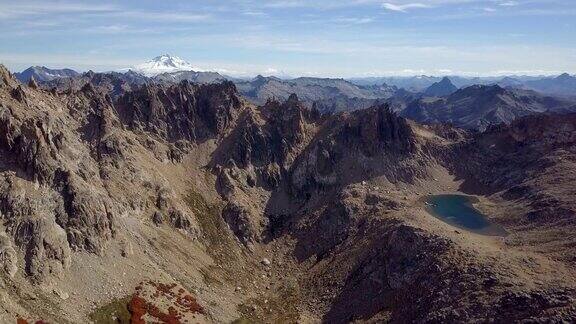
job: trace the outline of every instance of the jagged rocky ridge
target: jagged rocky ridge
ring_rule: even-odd
[[[469,85],[474,82],[486,84],[486,80],[472,79],[465,82],[459,78],[454,78],[466,87],[455,93],[459,89],[446,77],[419,92],[412,92],[385,84],[358,85],[342,79],[302,78],[287,80],[271,77],[259,76],[250,81],[225,77],[217,73],[186,71],[166,73],[148,77],[130,70],[125,73],[98,73],[90,72],[68,76],[35,79],[41,87],[61,91],[71,88],[78,90],[88,82],[105,91],[115,99],[124,92],[141,86],[146,83],[168,86],[184,81],[199,84],[211,84],[223,82],[228,79],[234,82],[241,95],[255,104],[262,105],[269,99],[284,101],[294,92],[307,107],[313,107],[323,114],[327,114],[364,109],[387,103],[393,111],[400,112],[406,117],[425,123],[450,122],[457,126],[482,130],[491,125],[501,123],[508,123],[518,117],[545,112],[565,112],[576,111],[574,98],[554,93],[555,97],[545,96],[530,90],[521,90],[530,88],[518,80],[511,78],[502,79],[495,85],[493,80],[487,85]],[[560,76],[551,83],[565,81],[569,83],[570,76]],[[489,89],[503,89],[501,93]]]
[[[134,161],[127,161],[126,151],[133,149],[133,140],[121,133],[127,130],[134,132],[147,131],[168,143],[163,159],[178,159],[187,148],[178,140],[198,141],[222,131],[235,108],[240,104],[234,92],[229,98],[223,97],[225,87],[233,91],[233,85],[227,84],[201,88],[185,83],[161,90],[154,86],[144,86],[133,94],[127,94],[114,103],[110,97],[87,82],[80,90],[72,90],[56,95],[19,84],[6,70],[2,70],[1,147],[6,158],[2,161],[5,171],[3,175],[2,213],[5,220],[6,231],[12,236],[16,245],[25,250],[25,272],[38,279],[49,273],[60,271],[69,264],[71,251],[85,250],[96,253],[102,252],[104,242],[114,237],[115,231],[114,219],[128,208],[122,197],[112,195],[108,182],[121,182],[121,178],[129,178],[138,173],[118,175],[119,170],[134,168]],[[166,209],[176,227],[189,229],[191,221],[181,211],[173,209],[161,189],[157,204],[159,209]],[[166,102],[157,104],[155,100],[168,99],[166,94],[183,100],[170,105]],[[155,146],[154,139],[148,138],[145,146]],[[146,105],[140,107],[140,100],[146,101]],[[130,113],[123,108],[130,104]]]
[[[31,280],[43,287],[62,278],[73,280],[87,257],[137,265],[123,267],[126,276],[118,275],[127,286],[145,276],[171,277],[193,287],[210,320],[220,322],[242,317],[249,320],[346,322],[354,320],[409,322],[556,320],[572,321],[575,315],[569,234],[573,229],[573,149],[576,119],[550,116],[541,124],[531,118],[476,134],[442,125],[422,126],[397,116],[385,104],[359,111],[323,116],[291,95],[285,103],[271,100],[258,108],[242,100],[233,84],[196,85],[185,82],[170,85],[147,82],[129,89],[87,82],[81,86],[49,91],[40,89],[34,82],[23,86],[2,67],[0,75],[0,147],[2,151],[0,260],[6,275],[2,280],[26,287]],[[503,203],[512,213],[496,218],[512,231],[510,242],[497,247],[503,252],[492,252],[493,244],[433,222],[419,214],[418,196],[450,184],[436,181],[437,173],[483,185],[467,189]],[[57,293],[27,301],[11,290],[5,297],[5,316],[32,315],[59,322],[65,320],[41,304],[45,299],[54,302],[80,322],[87,314],[82,301],[72,308]],[[111,266],[94,263],[87,273],[106,273],[94,279],[96,285],[116,278],[114,271],[98,272]],[[274,251],[272,269],[263,273],[259,260],[270,249]],[[559,174],[564,174],[562,185],[553,186]],[[544,274],[553,267],[555,272],[552,279]],[[542,226],[553,227],[554,232],[543,232]],[[81,286],[90,287],[92,280],[83,280]],[[534,237],[543,240],[543,245],[533,244]],[[272,289],[250,288],[276,284]],[[477,243],[482,249],[466,244],[470,240]],[[535,248],[534,255],[522,251]]]

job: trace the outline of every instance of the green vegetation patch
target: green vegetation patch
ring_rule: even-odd
[[[94,311],[89,317],[95,324],[129,324],[131,315],[128,309],[128,305],[132,297],[133,296],[129,296],[119,299],[115,299],[110,303],[106,305],[102,306]]]
[[[228,226],[221,215],[222,209],[221,205],[208,203],[204,197],[191,187],[185,199],[186,202],[194,214],[197,220],[203,235],[202,239],[207,247],[207,251],[217,263],[217,266],[210,266],[200,270],[206,283],[211,284],[221,284],[223,279],[224,282],[236,282],[240,280],[238,270],[241,263],[238,253],[240,253],[237,245]]]
[[[186,202],[195,215],[209,248],[219,252],[230,252],[230,248],[235,245],[231,237],[227,226],[221,215],[222,208],[217,205],[212,205],[207,202],[204,197],[193,189],[190,189],[185,199]]]
[[[239,323],[266,323],[270,322],[277,323],[297,323],[299,318],[297,306],[300,302],[300,292],[298,284],[295,279],[287,279],[281,283],[274,293],[274,290],[267,296],[261,296],[256,299],[252,299],[242,304],[237,306],[237,309],[242,316],[236,320]],[[256,306],[255,310],[252,306]]]

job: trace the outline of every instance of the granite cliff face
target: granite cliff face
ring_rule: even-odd
[[[153,183],[145,184],[146,180],[133,178],[141,172],[134,169],[138,162],[131,156],[137,144],[126,132],[145,130],[156,137],[143,139],[155,156],[162,161],[180,158],[187,146],[180,146],[178,140],[199,140],[216,135],[224,128],[239,101],[233,92],[229,98],[224,97],[226,85],[220,90],[195,88],[186,83],[162,91],[146,86],[129,96],[121,97],[115,105],[110,97],[89,83],[78,90],[72,90],[54,95],[48,92],[20,85],[6,70],[2,70],[1,141],[3,154],[2,211],[6,233],[10,234],[16,246],[24,251],[24,272],[35,278],[57,273],[68,267],[72,251],[103,252],[106,241],[113,239],[116,233],[115,220],[130,209],[139,209],[131,191],[122,195],[112,194],[114,187],[135,185],[155,187]],[[190,217],[173,205],[170,189],[159,188],[156,207],[166,212],[175,226],[193,232]],[[126,102],[131,100],[130,113],[123,110]],[[166,142],[166,148],[161,148],[155,141]],[[182,100],[177,105],[170,100]],[[197,129],[196,133],[188,132],[191,128]]]
[[[24,271],[34,277],[40,278],[68,267],[72,250],[84,250],[97,253],[102,251],[103,242],[113,237],[114,233],[113,217],[121,208],[109,199],[100,181],[95,181],[99,171],[98,161],[93,157],[96,147],[89,147],[83,144],[82,133],[69,131],[71,125],[81,126],[72,116],[61,110],[60,101],[35,89],[23,86],[13,79],[6,71],[2,70],[3,77],[1,116],[1,148],[5,157],[3,161],[2,208],[5,230],[13,239],[15,244],[24,252]],[[106,114],[106,109],[112,109],[109,100],[97,97],[88,99],[84,91],[66,99],[82,105],[84,110],[80,119],[95,113]]]
[[[299,158],[291,173],[291,184],[295,192],[304,193],[316,189],[356,182],[370,172],[384,174],[391,178],[400,178],[407,174],[401,172],[401,161],[415,151],[416,146],[411,128],[407,124],[405,120],[395,116],[385,105],[358,112],[334,116],[328,119],[320,133]],[[397,162],[393,168],[383,169],[373,165],[385,160]]]
[[[226,83],[203,86],[194,85],[184,81],[178,84],[166,87],[155,85],[146,85],[134,91],[125,94],[117,100],[116,108],[119,116],[123,123],[133,130],[153,133],[166,140],[173,142],[184,140],[192,142],[204,140],[221,134],[230,124],[234,113],[240,107],[240,100],[236,94],[234,84]]]
[[[43,88],[32,82],[24,86],[0,66],[0,284],[3,288],[0,319],[9,322],[17,318],[58,322],[108,322],[113,316],[126,321],[147,318],[168,321],[201,320],[211,322],[251,321],[256,322],[331,322],[372,321],[412,322],[571,321],[576,317],[573,256],[574,176],[576,121],[573,115],[521,119],[508,126],[493,127],[480,134],[444,125],[424,126],[397,116],[385,104],[357,111],[323,115],[291,94],[285,101],[269,100],[259,108],[242,99],[231,82],[198,85],[185,81],[176,84],[148,81],[136,84],[108,75],[84,75],[84,82]],[[484,237],[445,224],[425,212],[421,196],[445,192],[463,192],[480,196],[478,207],[510,232],[507,237]]]

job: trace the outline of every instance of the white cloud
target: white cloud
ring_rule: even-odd
[[[115,17],[137,19],[141,19],[157,21],[178,22],[193,22],[209,20],[211,16],[207,14],[200,14],[192,12],[163,12],[141,11],[119,11],[115,12],[106,14],[106,16],[111,17]]]
[[[508,1],[500,3],[499,2],[499,6],[504,6],[508,7],[517,6],[519,3],[515,1]]]
[[[362,6],[364,5],[379,4],[381,0],[316,0],[312,1],[306,0],[267,0],[262,3],[258,1],[249,2],[253,5],[258,8],[271,8],[275,9],[292,8],[312,8],[326,10],[331,9]]]
[[[246,10],[242,12],[243,15],[250,16],[255,16],[253,17],[262,16],[267,16],[267,14],[261,11],[251,10]]]
[[[263,1],[253,0],[236,0],[243,5],[250,5],[256,8],[312,8],[326,10],[350,7],[373,6],[382,5],[382,0],[316,0],[312,1],[308,0],[267,0]],[[414,4],[421,5],[428,7],[434,7],[442,5],[450,5],[477,2],[484,2],[488,0],[383,0],[394,8],[408,6],[410,7],[404,9],[411,9],[410,6]],[[421,1],[418,3],[414,3],[414,1]]]
[[[33,2],[29,3],[0,3],[0,17],[7,18],[15,18],[23,16],[64,13],[90,13],[109,12],[117,9],[115,6],[102,4],[92,4],[57,2],[59,3],[42,3]]]
[[[429,8],[430,6],[425,4],[419,3],[396,4],[390,3],[384,3],[383,2],[382,7],[388,10],[400,12],[405,12],[410,9],[421,8]]]
[[[371,23],[375,21],[374,18],[370,17],[343,17],[339,18],[336,18],[335,21],[339,23],[355,25],[358,25]]]
[[[125,9],[114,5],[104,4],[90,4],[67,2],[37,3],[38,2],[22,3],[13,3],[9,4],[0,2],[0,18],[11,19],[20,19],[33,17],[34,22],[39,17],[54,17],[54,15],[60,15],[73,14],[77,17],[99,17],[122,18],[142,20],[166,21],[173,22],[191,22],[208,20],[211,16],[207,14],[185,11],[151,11],[132,9]],[[58,16],[55,20],[63,20],[62,16]]]

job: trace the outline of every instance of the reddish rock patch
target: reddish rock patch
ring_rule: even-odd
[[[180,324],[186,314],[206,314],[202,306],[198,304],[196,298],[187,293],[182,287],[178,288],[177,284],[166,284],[149,281],[141,284],[136,288],[136,292],[132,298],[128,306],[131,314],[131,324],[145,324],[143,317],[147,315],[157,319],[163,323],[172,324]]]
[[[18,318],[17,320],[17,324],[28,324],[30,323],[26,320],[22,318]],[[37,320],[39,321],[34,322],[34,324],[49,324],[49,323],[42,320]]]

